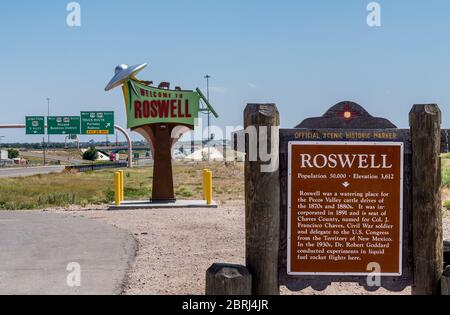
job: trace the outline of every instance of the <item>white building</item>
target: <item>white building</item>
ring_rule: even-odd
[[[0,153],[0,160],[8,160],[8,151],[6,150],[1,150]]]

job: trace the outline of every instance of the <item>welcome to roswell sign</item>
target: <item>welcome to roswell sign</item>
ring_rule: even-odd
[[[198,89],[195,91],[177,91],[160,89],[146,85],[134,80],[130,79],[123,86],[127,114],[128,128],[135,128],[143,125],[161,123],[172,123],[190,126],[195,126],[195,120],[198,116],[200,108],[200,99],[206,100]]]

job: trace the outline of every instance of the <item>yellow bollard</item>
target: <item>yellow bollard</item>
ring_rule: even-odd
[[[120,189],[121,183],[120,185],[121,180],[121,176],[119,172],[117,172],[116,171],[114,180],[115,194],[115,205],[118,206],[121,204],[121,196]]]
[[[206,192],[207,182],[207,175],[208,169],[204,169],[203,172],[203,200],[207,200]]]
[[[213,176],[211,171],[207,171],[206,174],[206,181],[205,185],[206,195],[206,201],[208,205],[211,205],[213,200],[213,193],[212,189],[213,181]]]
[[[121,177],[121,183],[120,181],[121,187],[120,191],[121,193],[121,201],[124,201],[125,200],[124,191],[124,172],[122,169],[120,172],[119,170]]]

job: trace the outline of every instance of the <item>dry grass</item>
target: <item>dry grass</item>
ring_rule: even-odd
[[[115,170],[104,170],[93,172],[69,174],[70,173],[40,175],[24,178],[1,179],[0,186],[0,209],[12,210],[43,209],[51,207],[64,207],[74,205],[85,206],[95,204],[105,204],[110,202],[114,199],[113,183]],[[174,183],[177,199],[203,199],[202,176],[203,169],[207,168],[213,171],[214,189],[214,200],[224,203],[229,200],[242,200],[244,196],[243,163],[234,164],[212,163],[191,163],[174,166]],[[125,169],[125,199],[144,200],[150,198],[152,179],[152,167]]]

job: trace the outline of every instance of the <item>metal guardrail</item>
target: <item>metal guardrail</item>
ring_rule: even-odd
[[[125,162],[117,162],[119,163],[99,164],[75,165],[67,166],[65,168],[66,171],[76,170],[80,172],[85,172],[99,170],[103,169],[120,168],[127,168],[129,163]]]

